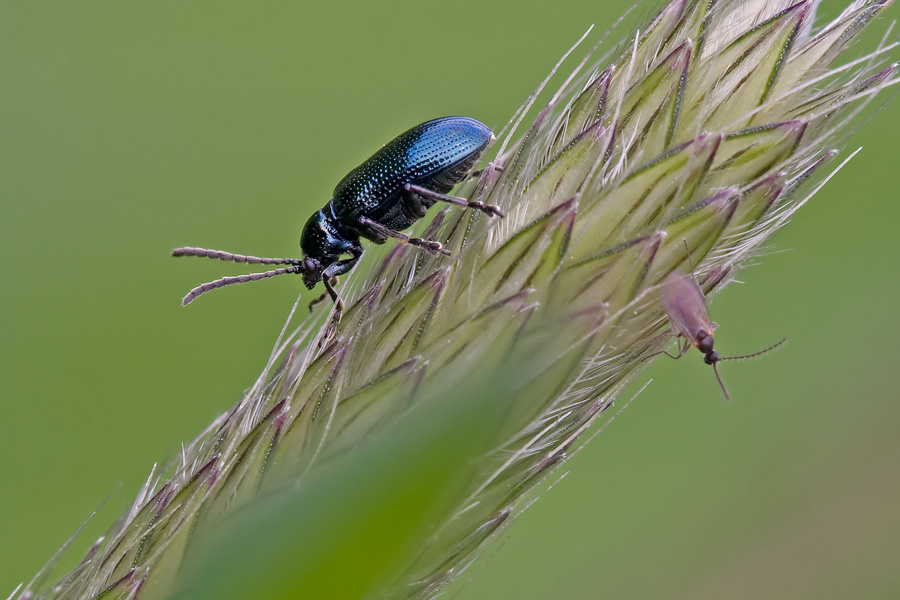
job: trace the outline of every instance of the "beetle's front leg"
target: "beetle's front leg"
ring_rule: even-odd
[[[323,293],[315,299],[310,302],[308,306],[310,312],[312,312],[316,306],[324,301],[330,295],[327,293]],[[339,279],[336,275],[331,282],[332,286],[337,286],[339,283]]]
[[[342,260],[332,264],[323,271],[322,276],[322,280],[328,294],[331,298],[336,306],[338,316],[344,310],[345,305],[334,287],[338,282],[338,276],[343,274],[351,270],[362,256],[362,251],[357,252],[351,252],[351,258]]]
[[[330,296],[335,305],[337,315],[336,320],[340,321],[340,316],[345,308],[345,304],[335,289],[331,278],[323,278],[323,283],[326,289],[327,294]],[[334,278],[335,281],[338,278]]]
[[[341,260],[331,264],[322,273],[322,280],[327,293],[331,298],[335,306],[335,312],[332,321],[328,326],[331,331],[340,321],[342,313],[346,307],[344,302],[334,287],[339,281],[338,276],[346,273],[352,269],[362,256],[363,252],[363,246],[359,245],[349,251],[350,258]],[[319,299],[316,299],[312,304],[318,303]]]
[[[424,187],[409,183],[404,186],[404,195],[414,194],[437,201],[446,202],[454,205],[479,211],[491,216],[498,216],[502,218],[505,215],[498,206],[485,204],[479,201],[470,201],[454,196],[439,193]]]
[[[359,222],[362,227],[372,232],[377,236],[385,238],[390,237],[397,239],[401,242],[420,248],[432,254],[441,254],[449,256],[450,252],[444,248],[439,242],[416,237],[411,237],[401,232],[395,231],[367,217],[359,217]]]

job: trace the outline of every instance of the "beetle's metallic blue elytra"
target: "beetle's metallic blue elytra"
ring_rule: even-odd
[[[389,142],[340,181],[335,188],[332,199],[310,217],[302,231],[300,245],[304,255],[302,259],[276,259],[239,255],[226,252],[189,247],[173,250],[173,256],[199,256],[253,264],[284,264],[288,266],[265,272],[219,279],[194,288],[183,299],[184,306],[204,292],[224,286],[290,273],[302,274],[305,285],[311,289],[320,280],[337,306],[337,319],[344,305],[334,288],[338,276],[351,270],[363,253],[360,237],[382,245],[390,237],[435,254],[450,254],[438,242],[408,236],[402,233],[425,215],[428,208],[440,201],[480,211],[490,216],[504,216],[498,207],[447,195],[454,186],[465,179],[493,138],[491,130],[479,121],[466,117],[445,117],[423,123],[408,130]]]
[[[402,230],[408,228],[422,216],[405,214],[402,202],[398,202],[406,184],[413,183],[440,193],[447,193],[465,177],[493,136],[491,131],[479,121],[465,117],[446,117],[417,125],[395,138],[350,172],[337,184],[332,199],[323,210],[331,208],[336,218],[342,222],[351,222],[364,215],[391,229]]]

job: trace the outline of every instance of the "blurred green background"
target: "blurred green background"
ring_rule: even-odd
[[[592,22],[603,31],[631,2],[457,2],[453,3],[135,2],[0,1],[0,266],[0,598],[33,575],[90,513],[118,488],[60,565],[69,569],[130,502],[155,462],[172,457],[255,380],[300,286],[292,277],[228,290],[183,310],[178,301],[191,286],[236,270],[201,260],[173,261],[168,252],[179,244],[294,257],[301,227],[346,172],[399,132],[432,116],[470,114],[498,130],[565,51]],[[655,378],[644,394],[566,468],[572,472],[505,532],[493,557],[459,598],[806,598],[897,598],[900,594],[900,375],[896,366],[900,333],[900,248],[896,240],[896,155],[900,105],[895,101],[849,141],[844,154],[862,144],[864,149],[773,242],[772,250],[711,306],[722,354],[750,352],[786,335],[791,343],[771,357],[721,368],[735,401],[725,405],[713,377],[696,352],[680,362],[658,360],[640,381]],[[615,37],[655,9],[647,2]],[[870,42],[882,35],[884,19],[867,35]]]

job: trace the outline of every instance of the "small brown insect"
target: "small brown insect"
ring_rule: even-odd
[[[704,354],[704,362],[712,367],[726,399],[730,401],[730,397],[717,369],[717,363],[724,360],[738,360],[754,357],[770,351],[785,342],[786,337],[766,349],[748,355],[727,357],[720,357],[713,347],[713,337],[718,324],[710,320],[703,293],[693,274],[693,266],[691,276],[680,272],[671,272],[660,286],[660,302],[668,316],[676,337],[681,336],[685,343],[679,343],[679,352],[676,357],[666,351],[660,352],[674,359],[681,358],[691,345]]]

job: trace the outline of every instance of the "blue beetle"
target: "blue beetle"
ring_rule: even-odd
[[[504,217],[499,207],[447,195],[455,185],[464,180],[494,136],[489,128],[477,120],[466,117],[444,117],[417,125],[390,141],[363,163],[351,171],[338,183],[330,200],[310,217],[302,231],[300,244],[304,257],[280,259],[254,257],[201,248],[185,247],[174,250],[173,256],[196,256],[252,264],[283,264],[288,266],[264,272],[219,279],[194,288],[182,299],[185,306],[205,292],[225,286],[290,273],[301,274],[305,285],[311,290],[321,280],[335,304],[338,318],[345,305],[335,289],[338,276],[351,270],[364,253],[360,237],[381,245],[390,237],[433,254],[450,254],[439,242],[409,236],[401,232],[426,215],[426,210],[439,201],[480,211],[490,216]]]

